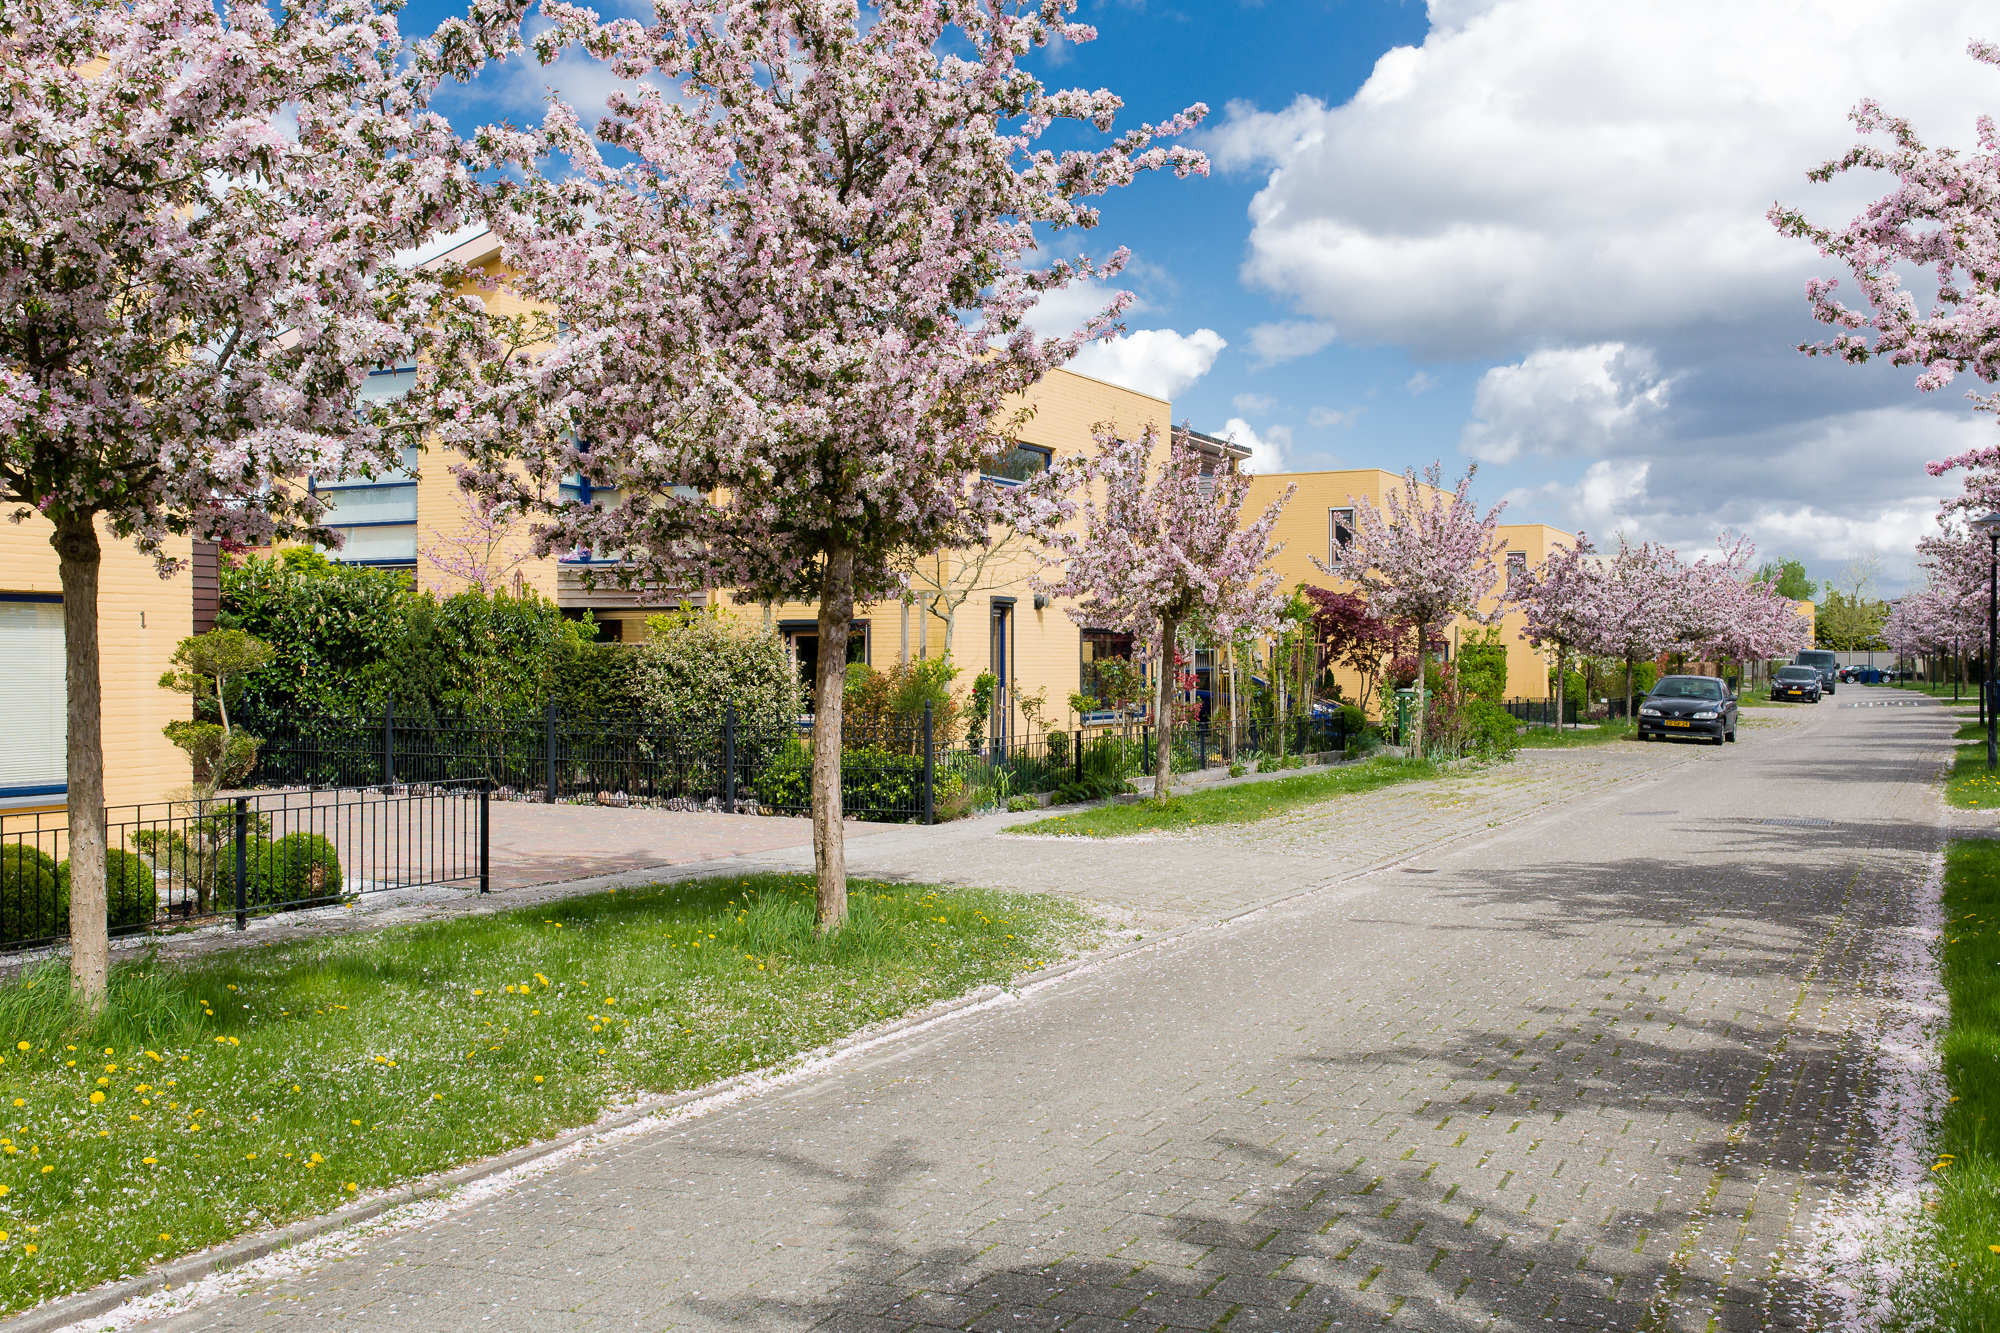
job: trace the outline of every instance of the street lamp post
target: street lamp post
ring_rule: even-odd
[[[2000,655],[2000,510],[1973,521],[1971,526],[1989,537],[1989,637],[1983,698],[1987,727],[1987,757],[1989,773],[2000,769],[2000,724],[1996,723],[1995,709],[1996,695],[2000,695],[2000,686],[1996,686],[1996,655]]]

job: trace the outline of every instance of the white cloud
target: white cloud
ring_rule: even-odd
[[[1268,414],[1277,404],[1276,399],[1270,395],[1253,393],[1238,393],[1232,397],[1232,405],[1244,413],[1260,415]]]
[[[1248,331],[1252,347],[1259,357],[1257,369],[1315,353],[1331,343],[1337,335],[1333,325],[1312,321],[1285,321],[1254,326]]]
[[[1588,346],[1537,351],[1518,363],[1492,367],[1485,372],[1474,391],[1473,420],[1463,429],[1462,451],[1483,462],[1508,463],[1525,454],[1614,453],[1652,434],[1667,403],[1669,382],[1661,377],[1651,351],[1611,342]]]
[[[1069,363],[1069,369],[1139,392],[1167,399],[1175,398],[1209,370],[1227,342],[1212,329],[1201,328],[1185,336],[1172,329],[1144,329],[1103,342],[1092,342]]]
[[[1853,136],[1845,115],[1857,99],[1874,96],[1933,140],[1965,144],[1996,93],[1994,76],[1964,54],[1967,37],[1995,29],[1990,6],[1967,0],[1909,0],[1889,7],[1802,2],[1597,5],[1578,0],[1497,0],[1432,5],[1433,28],[1422,47],[1388,51],[1351,102],[1332,108],[1306,96],[1273,112],[1236,102],[1203,142],[1223,168],[1272,168],[1254,203],[1246,280],[1292,298],[1302,315],[1339,324],[1346,339],[1400,343],[1429,356],[1506,355],[1533,341],[1584,344],[1699,324],[1781,319],[1791,337],[1809,333],[1801,280],[1833,267],[1800,242],[1779,237],[1763,215],[1776,198],[1835,224],[1888,183],[1858,179],[1833,187],[1809,185],[1804,171],[1844,151]]]
[[[1405,383],[1405,389],[1411,396],[1419,396],[1433,387],[1440,381],[1438,376],[1429,372],[1417,371]]]
[[[1346,409],[1334,409],[1322,406],[1315,406],[1308,415],[1308,423],[1316,428],[1329,429],[1352,427],[1366,411],[1366,406]]]
[[[1224,437],[1251,449],[1251,455],[1242,465],[1244,471],[1255,473],[1279,472],[1285,470],[1286,455],[1292,446],[1292,432],[1289,426],[1272,426],[1259,433],[1243,418],[1233,417],[1226,422],[1222,433]]]
[[[1081,279],[1060,289],[1044,293],[1027,316],[1027,322],[1039,335],[1047,337],[1067,336],[1080,330],[1109,307],[1123,289],[1115,285],[1094,279]],[[1136,299],[1127,307],[1126,316],[1137,313],[1147,308],[1143,300]]]

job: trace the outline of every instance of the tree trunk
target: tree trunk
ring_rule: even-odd
[[[1565,670],[1567,658],[1566,651],[1566,643],[1559,642],[1556,666],[1556,735],[1559,742],[1565,735],[1564,727],[1566,706],[1566,681]]]
[[[823,935],[843,928],[848,914],[845,870],[842,795],[842,728],[846,658],[853,603],[854,552],[836,547],[827,553],[818,619],[819,634],[812,761],[812,800],[817,888],[817,928]]]
[[[1162,615],[1160,619],[1160,652],[1155,713],[1154,800],[1163,804],[1170,798],[1172,711],[1174,688],[1177,683],[1174,655],[1177,621],[1172,615]]]
[[[1627,707],[1625,717],[1629,725],[1635,725],[1633,680],[1634,676],[1634,661],[1628,657],[1625,662],[1625,698]]]
[[[107,836],[104,797],[98,622],[98,594],[101,551],[93,516],[58,515],[51,542],[58,554],[63,603],[67,713],[66,767],[70,884],[71,975],[73,990],[91,1011],[103,1008],[108,981],[106,862]]]

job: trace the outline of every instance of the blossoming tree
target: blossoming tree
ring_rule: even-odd
[[[1570,546],[1557,545],[1537,567],[1517,573],[1508,594],[1525,614],[1520,637],[1538,649],[1556,649],[1555,673],[1559,731],[1565,720],[1562,715],[1568,655],[1593,638],[1602,619],[1601,605],[1605,594],[1603,573],[1585,533],[1579,532]]]
[[[16,522],[35,512],[52,522],[64,602],[73,980],[89,1002],[101,1002],[108,966],[97,593],[103,530],[161,558],[170,533],[254,543],[300,534],[330,540],[306,477],[395,465],[403,444],[377,417],[357,417],[358,388],[369,368],[415,356],[441,280],[396,268],[394,255],[457,223],[469,182],[450,126],[425,108],[439,81],[467,74],[512,42],[519,8],[499,1],[414,46],[401,40],[391,11],[367,0],[306,0],[275,17],[266,5],[238,0],[219,13],[209,0],[45,1],[0,4],[0,488]]]
[[[1241,520],[1249,479],[1237,471],[1203,477],[1201,449],[1184,427],[1171,433],[1166,463],[1155,476],[1150,465],[1158,437],[1150,425],[1132,440],[1119,439],[1111,426],[1096,430],[1097,448],[1081,475],[1084,492],[1075,522],[1057,524],[1051,511],[1034,533],[1043,542],[1045,566],[1060,572],[1032,580],[1039,591],[1073,600],[1066,610],[1077,624],[1123,630],[1154,645],[1154,799],[1165,802],[1169,793],[1176,640],[1183,629],[1194,625],[1219,642],[1274,628],[1284,610],[1279,577],[1268,565],[1277,550],[1270,537],[1292,487],[1249,523]]]
[[[1344,577],[1359,569],[1355,580],[1384,617],[1410,621],[1417,631],[1419,688],[1425,680],[1430,631],[1457,617],[1484,620],[1478,606],[1499,581],[1497,523],[1505,501],[1481,516],[1468,496],[1477,465],[1471,466],[1452,491],[1444,488],[1440,463],[1434,463],[1420,476],[1414,468],[1405,470],[1401,496],[1392,490],[1385,495],[1385,510],[1378,510],[1365,496],[1355,501],[1355,535],[1338,570],[1314,556],[1314,562],[1324,573]],[[1418,753],[1422,752],[1424,725],[1419,709],[1415,741]]]
[[[593,135],[559,102],[536,132],[482,131],[484,151],[519,174],[496,186],[490,215],[517,292],[546,311],[541,319],[463,318],[453,355],[481,379],[477,390],[436,397],[452,420],[440,437],[472,458],[463,481],[532,517],[540,554],[583,546],[623,554],[622,579],[657,591],[727,587],[746,600],[806,599],[818,604],[812,783],[820,929],[838,929],[846,915],[841,773],[842,705],[849,630],[857,601],[902,592],[898,569],[914,555],[977,544],[1005,508],[1054,504],[1036,483],[1010,490],[982,478],[1012,446],[1017,396],[1091,337],[1111,331],[1124,296],[1070,337],[1038,337],[1026,320],[1037,300],[1083,275],[1116,272],[1123,250],[1099,267],[1057,260],[1034,268],[1038,234],[1093,227],[1098,217],[1083,201],[1150,171],[1206,172],[1200,153],[1154,142],[1195,126],[1205,107],[1121,133],[1105,147],[1047,151],[1037,141],[1060,121],[1109,131],[1122,102],[1108,91],[1049,90],[1019,62],[1034,47],[1096,36],[1068,19],[1074,0],[875,0],[871,3],[770,4],[767,0],[656,0],[650,25],[553,2],[538,53],[547,61],[578,43],[622,79],[653,81],[614,92]],[[565,504],[558,487],[572,473],[619,497],[616,503]]]
[[[1639,662],[1651,660],[1674,641],[1671,605],[1679,574],[1679,561],[1672,551],[1649,541],[1635,545],[1620,533],[1617,548],[1604,562],[1600,597],[1595,601],[1584,639],[1578,645],[1583,652],[1620,661],[1626,670],[1626,717],[1633,718],[1634,670]]]

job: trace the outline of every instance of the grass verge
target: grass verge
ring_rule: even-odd
[[[880,1020],[1040,967],[1090,938],[1089,921],[1071,903],[1039,897],[854,880],[849,927],[827,940],[814,937],[811,879],[768,875],[694,881],[587,897],[511,912],[118,969],[104,1016],[87,1022],[71,1002],[59,962],[0,987],[0,1307],[9,1312],[268,1225],[323,1212],[356,1195],[584,1125],[632,1094],[667,1093],[777,1063]]]
[[[1163,806],[1148,799],[1126,804],[1107,805],[1010,827],[1010,833],[1099,837],[1113,837],[1153,831],[1180,830],[1202,825],[1249,822],[1285,813],[1332,798],[1438,776],[1443,770],[1430,760],[1379,758],[1325,772],[1214,788],[1169,799]]]
[[[1948,995],[1950,1018],[1939,1049],[1951,1098],[1937,1130],[1934,1175],[1939,1186],[1910,1271],[1932,1328],[1972,1330],[2000,1328],[2000,1080],[1993,1073],[2000,1056],[2000,844],[1983,838],[1954,841],[1948,848],[1942,901],[1947,924],[1941,950],[1941,979]]]
[[[1987,809],[2000,808],[2000,775],[1988,772],[1983,732],[1976,743],[1956,746],[1953,767],[1945,782],[1945,797],[1948,804],[1956,808]]]

